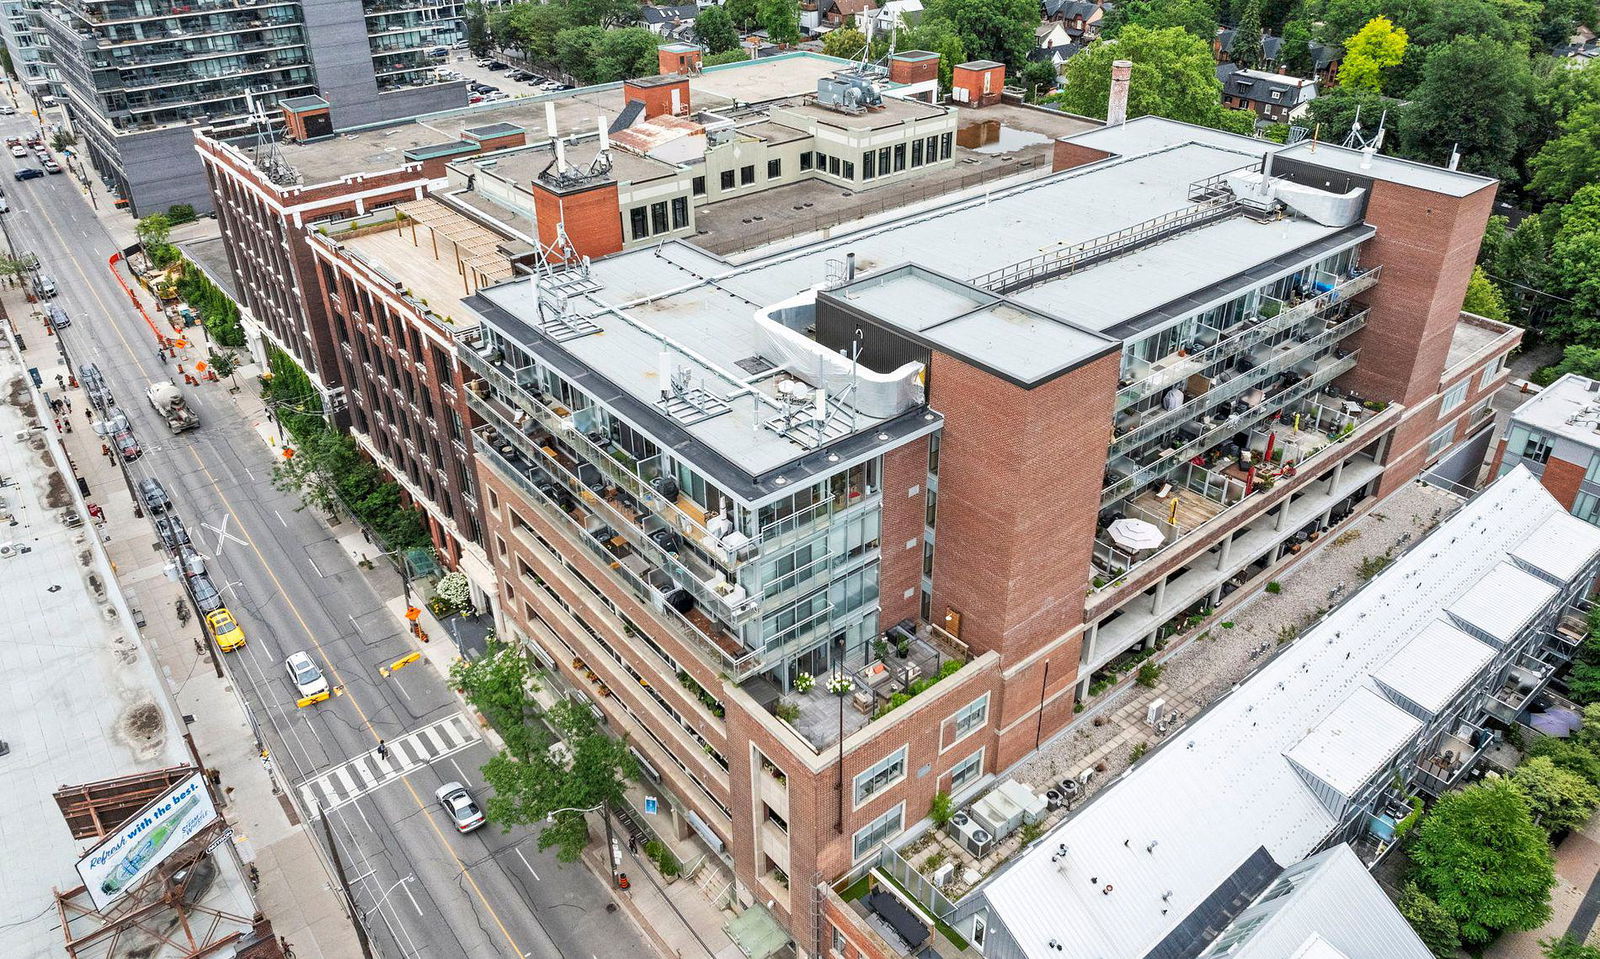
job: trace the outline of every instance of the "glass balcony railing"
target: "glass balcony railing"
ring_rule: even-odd
[[[482,429],[473,436],[478,457],[527,496],[530,505],[548,521],[563,528],[586,549],[599,564],[608,570],[641,602],[650,607],[684,644],[701,653],[710,663],[738,683],[765,667],[765,660],[760,651],[741,648],[730,650],[727,646],[737,644],[730,634],[720,643],[668,603],[664,594],[627,566],[618,562],[616,556],[564,511],[541,490],[530,474],[530,467],[517,464],[484,436]]]
[[[1336,304],[1374,286],[1382,274],[1380,266],[1368,269],[1333,285],[1331,289],[1292,306],[1268,297],[1267,303],[1279,305],[1276,315],[1259,317],[1211,347],[1183,357],[1170,357],[1160,363],[1158,368],[1119,389],[1116,407],[1120,410],[1182,381],[1213,364],[1242,352]]]
[[[1199,395],[1173,410],[1153,410],[1153,416],[1114,440],[1110,449],[1113,457],[1157,438],[1162,434],[1208,412],[1217,406],[1244,395],[1285,371],[1339,342],[1365,326],[1368,311],[1362,310],[1300,343],[1293,344],[1269,357],[1257,367]]]
[[[548,432],[572,446],[579,455],[646,509],[662,518],[670,529],[692,542],[722,568],[734,574],[759,554],[755,541],[723,534],[719,537],[708,530],[705,524],[662,495],[644,478],[617,460],[577,428],[569,416],[563,416],[534,397],[514,369],[503,362],[494,362],[477,350],[467,337],[463,337],[458,353],[467,366],[493,385]]]
[[[1118,499],[1141,489],[1233,434],[1247,431],[1292,404],[1310,396],[1353,367],[1356,361],[1356,353],[1342,357],[1328,356],[1319,365],[1317,370],[1295,385],[1270,397],[1245,415],[1230,419],[1207,430],[1194,439],[1163,453],[1153,462],[1137,469],[1127,476],[1104,488],[1101,501],[1102,507],[1109,506]]]
[[[486,398],[469,391],[467,395],[468,406],[496,427],[495,437],[502,445],[508,441],[529,461],[540,465],[551,480],[562,486],[569,495],[607,522],[615,535],[620,535],[706,608],[718,611],[737,626],[759,610],[758,599],[746,594],[735,581],[724,581],[726,592],[707,584],[708,577],[691,570],[682,559],[662,547],[651,535],[657,531],[641,525],[641,520],[627,516],[621,507],[586,485],[565,462],[550,450],[508,423],[503,412],[494,408]]]

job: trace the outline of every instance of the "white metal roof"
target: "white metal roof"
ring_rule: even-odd
[[[1557,581],[1568,581],[1577,575],[1600,551],[1600,529],[1570,514],[1564,512],[1548,517],[1530,540],[1511,552],[1511,557],[1524,567]]]
[[[1503,645],[1513,639],[1558,590],[1554,587],[1510,562],[1504,562],[1485,576],[1482,587],[1464,594],[1448,608],[1448,613],[1460,623],[1475,628]],[[1529,548],[1542,551],[1550,548],[1545,544],[1536,542]]]
[[[1292,893],[1276,901],[1280,904],[1229,959],[1430,959],[1431,954],[1405,919],[1390,905],[1389,900],[1348,846],[1339,845],[1305,861],[1305,870]]]
[[[1440,620],[1432,623],[1403,647],[1372,676],[1374,680],[1432,714],[1440,712],[1494,657],[1493,649],[1447,622]]]
[[[1416,735],[1422,725],[1419,720],[1370,689],[1357,690],[1337,706],[1286,753],[1288,759],[1347,798],[1351,797]]]
[[[1002,921],[1029,959],[1091,959],[1144,956],[1260,847],[1282,866],[1297,863],[1316,850],[1336,823],[1284,756],[1358,691],[1372,704],[1372,676],[1465,596],[1483,594],[1480,606],[1498,602],[1510,550],[1550,548],[1537,540],[1545,519],[1564,510],[1530,472],[1520,467],[1493,483],[1249,679],[1237,692],[1219,701],[979,888],[993,919]],[[1358,760],[1351,755],[1328,775],[1347,783]],[[1388,749],[1396,734],[1391,728],[1372,739],[1376,750]],[[1549,587],[1522,573],[1527,585],[1549,596]],[[1064,952],[1047,947],[1051,938],[1066,944]],[[1068,846],[1067,856],[1051,862],[1061,844]]]

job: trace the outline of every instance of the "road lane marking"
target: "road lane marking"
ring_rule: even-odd
[[[263,571],[283,598],[287,607],[301,629],[323,660],[338,685],[348,687],[323,646],[318,635],[311,627],[241,519],[239,528]],[[439,844],[447,853],[507,943],[517,955],[526,955],[499,916],[493,905],[433,818],[426,815],[427,821]],[[207,477],[217,497],[231,516],[238,512],[217,479],[193,445],[185,447],[198,470]],[[84,287],[108,318],[118,316],[100,295],[77,258],[69,255],[68,260],[84,282]],[[144,380],[151,380],[151,375],[114,318],[109,325]],[[378,742],[382,739],[355,695],[345,697],[370,736]],[[407,778],[402,776],[399,781],[403,782],[419,811],[429,807]],[[62,247],[70,251],[71,247],[49,217],[40,217]]]
[[[454,741],[442,733],[447,729],[460,735],[461,717],[452,715],[386,743],[388,759],[384,760],[371,753],[355,757],[336,767],[309,778],[301,786],[301,790],[313,784],[329,798],[321,804],[324,811],[337,809],[375,791],[390,782],[404,779],[410,770],[440,761],[477,743],[478,739],[474,734]]]
[[[523,854],[520,849],[513,849],[536,881],[543,881],[528,861]]]

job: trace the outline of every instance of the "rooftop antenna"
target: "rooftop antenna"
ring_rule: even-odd
[[[257,100],[254,91],[246,88],[245,95],[249,120],[253,133],[252,158],[257,168],[273,183],[279,185],[293,185],[299,179],[292,166],[282,156],[277,136],[271,125],[264,105]]]
[[[1452,144],[1452,151],[1446,168],[1454,172],[1458,169],[1461,156],[1459,148],[1459,143]]]

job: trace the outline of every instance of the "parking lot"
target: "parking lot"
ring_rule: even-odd
[[[509,65],[504,69],[493,70],[479,64],[479,59],[462,50],[452,50],[449,59],[440,61],[440,69],[452,71],[458,74],[470,84],[477,83],[496,88],[510,98],[531,96],[552,91],[540,89],[540,84],[553,78],[541,77],[531,80],[514,80],[510,78],[518,69]],[[554,78],[554,82],[560,82],[561,78]]]

